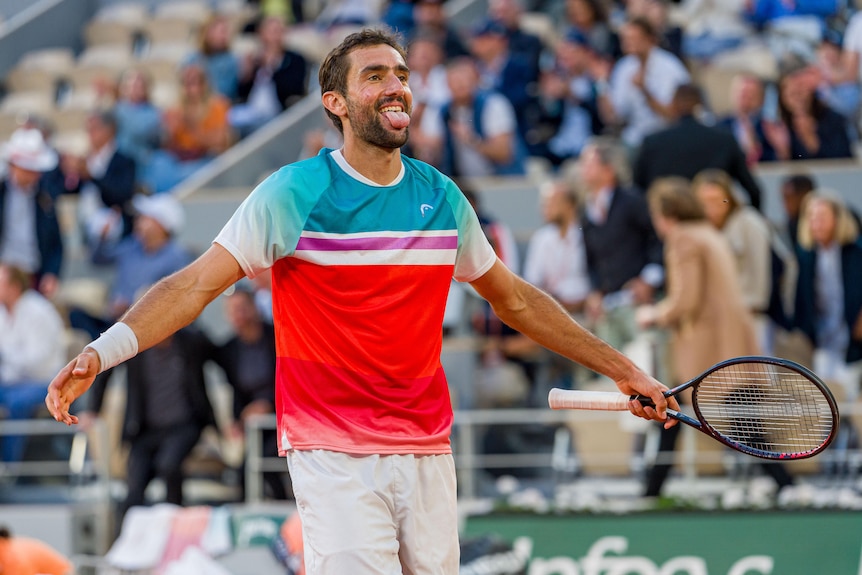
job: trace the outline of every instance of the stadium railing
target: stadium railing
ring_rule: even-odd
[[[485,472],[496,469],[535,470],[551,485],[589,479],[636,479],[647,464],[664,460],[656,451],[657,425],[636,426],[641,421],[626,413],[553,411],[548,409],[455,410],[452,443],[458,478],[459,498],[469,500],[481,497],[487,490]],[[733,452],[693,430],[685,428],[676,453],[666,455],[676,462],[679,478],[693,491],[699,481],[716,476],[736,478],[745,481],[754,476],[753,465],[760,460]],[[814,459],[786,463],[790,472],[824,485],[840,485],[858,479],[862,456],[856,432],[862,422],[862,402],[840,404],[839,409],[843,419],[852,425],[844,425],[834,443]],[[546,425],[556,429],[551,449],[537,449],[536,453],[481,453],[481,434],[492,425],[517,426]],[[246,503],[263,501],[263,471],[285,471],[286,465],[281,457],[261,455],[261,431],[275,429],[276,416],[259,416],[248,420],[246,427]],[[640,450],[624,438],[632,438],[642,432],[646,442]],[[602,436],[615,426],[621,429],[609,439]],[[637,422],[635,427],[627,427],[621,415]]]

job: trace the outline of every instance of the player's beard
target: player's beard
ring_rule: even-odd
[[[347,98],[346,103],[351,126],[355,135],[361,140],[380,147],[393,149],[402,147],[406,144],[409,134],[409,126],[400,131],[390,130],[383,126],[379,108],[388,103],[400,103],[409,114],[405,100],[398,98],[390,99],[385,103],[378,103],[374,106],[362,106]]]

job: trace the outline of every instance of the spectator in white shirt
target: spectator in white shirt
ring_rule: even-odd
[[[415,158],[427,158],[429,154],[428,146],[432,145],[422,130],[422,119],[426,112],[430,115],[437,115],[439,111],[451,98],[442,48],[437,42],[436,37],[429,31],[419,28],[410,41],[407,61],[410,71],[409,85],[413,94],[413,110],[411,116],[411,131],[409,144]]]
[[[48,385],[53,376],[65,364],[64,323],[57,310],[46,298],[30,287],[32,281],[29,274],[12,265],[4,263],[0,265],[0,403],[9,419],[25,419],[33,417],[44,402]],[[7,436],[3,440],[2,454],[4,461],[19,461],[22,457],[25,445],[23,437]]]
[[[524,278],[553,295],[570,312],[580,311],[590,290],[590,280],[588,272],[582,232],[578,224],[578,199],[573,185],[567,181],[562,179],[549,182],[542,187],[540,194],[541,208],[545,224],[532,235],[528,247],[524,267]]]
[[[628,148],[636,148],[645,136],[666,126],[671,114],[670,105],[677,86],[690,81],[690,76],[682,62],[671,53],[658,47],[656,33],[649,21],[643,18],[632,18],[621,29],[621,45],[625,56],[618,61],[611,72],[608,84],[599,83],[600,107],[606,123],[619,125],[622,129],[621,136]]]
[[[518,134],[515,111],[506,97],[497,92],[481,90],[479,86],[479,74],[475,64],[471,59],[465,57],[454,60],[447,68],[447,77],[452,98],[437,114],[425,113],[421,128],[431,144],[433,164],[450,177],[485,177],[495,175],[524,174],[523,162],[526,151],[523,143]]]

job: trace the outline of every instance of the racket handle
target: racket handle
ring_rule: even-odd
[[[610,411],[628,411],[629,396],[616,392],[569,390],[554,388],[550,390],[548,399],[549,405],[552,409],[605,410]]]

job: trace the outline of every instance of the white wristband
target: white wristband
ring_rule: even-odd
[[[98,354],[100,361],[100,373],[105,371],[135,356],[138,351],[138,340],[132,329],[125,323],[117,322],[87,346],[93,349]]]

